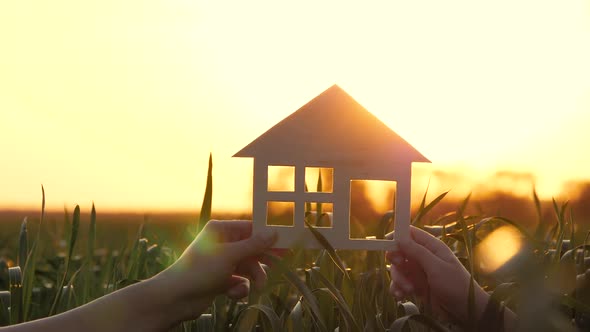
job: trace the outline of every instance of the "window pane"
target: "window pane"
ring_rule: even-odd
[[[333,227],[332,221],[333,207],[333,203],[306,202],[305,207],[305,215],[307,222],[314,226],[319,227],[325,227],[329,228]]]
[[[268,201],[267,204],[266,224],[270,226],[294,226],[294,202],[272,201]]]
[[[268,166],[268,184],[267,191],[280,191],[293,192],[294,188],[295,166]]]
[[[383,235],[393,230],[393,221],[383,224],[382,219],[387,213],[395,209],[396,181],[363,180],[351,180],[350,210],[350,239],[364,239],[368,237],[382,238]]]
[[[333,174],[334,170],[333,168],[313,167],[305,167],[305,174],[306,192],[320,192],[333,193]]]

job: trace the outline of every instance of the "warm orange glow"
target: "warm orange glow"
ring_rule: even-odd
[[[268,191],[282,191],[293,192],[295,189],[295,167],[291,166],[268,166],[268,185],[267,187]]]
[[[502,226],[488,235],[476,248],[476,256],[479,261],[479,266],[483,272],[490,273],[495,271],[502,266],[517,254],[520,250],[522,246],[522,239],[518,230],[511,226]]]
[[[267,204],[267,218],[266,222],[268,225],[294,226],[294,202],[268,201]]]
[[[366,187],[366,192],[367,198],[371,206],[377,211],[384,213],[390,210],[394,209],[394,198],[396,187],[396,181],[378,181],[371,180],[367,181],[361,181]]]
[[[472,182],[454,182],[452,188],[441,185],[441,191],[477,185],[481,176],[502,169],[535,174],[535,185],[543,198],[558,194],[565,180],[590,178],[589,134],[586,128],[590,120],[590,14],[589,0],[542,2],[536,0],[480,2],[452,1],[349,3],[327,1],[279,2],[157,1],[45,1],[23,0],[0,2],[0,207],[39,208],[41,183],[45,185],[49,210],[79,204],[87,211],[93,200],[100,210],[198,210],[204,190],[208,154],[214,152],[214,210],[251,211],[252,160],[232,159],[231,155],[335,82],[435,163],[434,168],[455,169],[465,166],[473,171]],[[415,181],[418,200],[428,180],[429,175]]]
[[[307,167],[305,169],[305,181],[307,192],[322,192],[331,193],[333,190],[333,168]],[[321,188],[318,188],[319,183],[320,175],[322,180],[321,184]]]

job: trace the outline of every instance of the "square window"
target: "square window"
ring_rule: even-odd
[[[308,223],[316,227],[332,228],[333,226],[332,222],[333,210],[333,203],[307,202],[305,204],[305,217]]]
[[[334,170],[333,168],[315,167],[305,167],[305,182],[306,192],[316,192],[333,193],[333,176]]]
[[[290,192],[294,192],[295,174],[295,166],[268,166],[268,183],[267,190],[269,191]]]
[[[384,235],[393,230],[394,225],[393,214],[395,210],[395,200],[397,183],[393,181],[369,180],[351,180],[350,187],[350,231],[349,238],[354,239],[365,239],[370,238],[383,239]]]
[[[294,227],[294,202],[272,201],[267,201],[266,225],[271,226],[287,226]]]

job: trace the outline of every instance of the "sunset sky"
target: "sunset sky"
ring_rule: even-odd
[[[499,170],[533,174],[532,179],[543,197],[560,194],[566,181],[590,179],[590,1],[349,1],[230,1],[21,0],[0,2],[0,208],[37,208],[40,203],[40,185],[44,184],[50,209],[78,204],[87,209],[93,200],[99,209],[146,211],[198,209],[203,195],[209,152],[214,154],[214,210],[250,211],[252,161],[230,157],[245,145],[334,83],[340,86],[434,163],[419,170],[423,177],[415,182],[414,191],[421,196],[433,170],[458,170],[474,183],[483,181]],[[434,191],[469,187],[464,182],[440,186]]]

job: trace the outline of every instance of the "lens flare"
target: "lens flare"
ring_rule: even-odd
[[[492,273],[501,267],[516,255],[521,249],[523,244],[521,236],[517,229],[511,226],[502,226],[491,233],[476,247],[476,256],[478,259],[480,269],[485,273]]]

